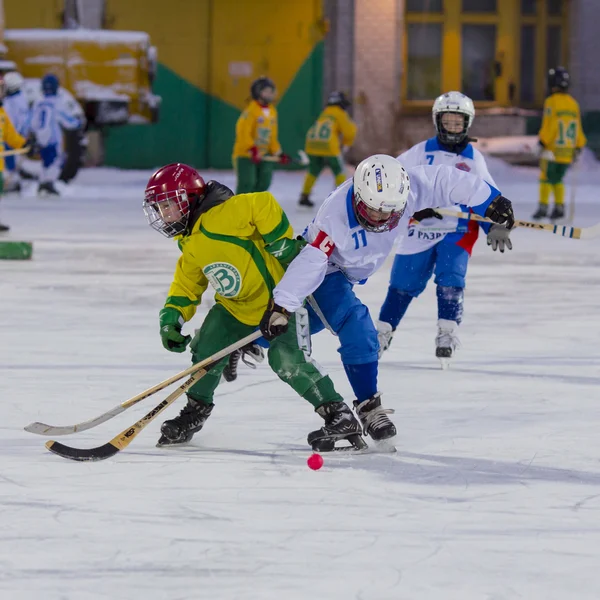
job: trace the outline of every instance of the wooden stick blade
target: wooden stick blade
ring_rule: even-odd
[[[43,435],[62,436],[84,431],[96,427],[120,414],[130,407],[121,405],[93,419],[76,424],[67,426],[55,426],[39,422],[35,422],[28,425],[23,429],[28,432],[39,435]]]

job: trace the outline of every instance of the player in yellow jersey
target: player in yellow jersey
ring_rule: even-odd
[[[1,102],[4,99],[6,90],[4,80],[0,78],[0,148],[4,150],[6,142],[11,148],[20,148],[24,147],[26,143],[26,139],[17,132],[4,107],[2,107]],[[0,195],[2,194],[4,186],[4,175],[5,161],[3,157],[0,157]],[[10,227],[0,222],[0,232],[4,232],[9,231]]]
[[[532,217],[537,220],[548,216],[549,200],[552,191],[554,195],[554,207],[550,216],[551,220],[561,219],[565,216],[564,203],[565,190],[563,179],[569,167],[577,158],[586,143],[586,139],[582,128],[579,104],[568,92],[570,81],[569,73],[562,66],[548,70],[548,86],[551,92],[544,104],[543,118],[539,136],[541,174],[540,179],[540,199],[538,209]]]
[[[184,352],[189,344],[195,364],[257,330],[268,307],[281,311],[272,301],[272,290],[284,275],[284,268],[300,250],[301,242],[293,239],[293,231],[283,210],[269,191],[234,196],[230,189],[214,181],[205,182],[194,168],[178,163],[162,167],[150,179],[145,191],[144,210],[151,226],[166,236],[177,239],[181,253],[164,307],[160,312],[160,333],[163,345],[170,352]],[[276,374],[312,405],[325,422],[322,428],[310,434],[309,440],[321,442],[320,450],[333,450],[337,440],[346,439],[358,449],[366,445],[360,434],[360,426],[350,409],[335,390],[332,382],[305,353],[301,339],[308,345],[308,321],[302,323],[302,313],[285,313],[291,321],[275,325],[282,335],[271,341],[268,352],[269,364]],[[187,392],[188,401],[178,416],[163,423],[158,446],[187,443],[201,429],[213,410],[213,396],[227,361],[225,357]],[[216,303],[209,311],[194,338],[181,333],[183,324],[192,318],[209,284],[214,288]]]
[[[251,90],[252,99],[237,121],[235,142],[233,152],[233,162],[237,177],[236,194],[265,191],[269,189],[271,183],[274,163],[263,160],[265,155],[278,156],[280,164],[288,164],[291,160],[289,156],[283,153],[278,138],[278,131],[277,112],[273,104],[276,97],[276,88],[274,83],[270,78],[261,77],[252,83]]]
[[[299,202],[301,206],[313,207],[314,203],[310,199],[310,193],[319,175],[325,167],[329,167],[334,174],[336,187],[346,179],[341,149],[353,145],[356,134],[357,128],[347,111],[351,104],[343,92],[335,91],[329,95],[326,107],[309,130],[306,137],[305,151],[309,158],[309,165]]]

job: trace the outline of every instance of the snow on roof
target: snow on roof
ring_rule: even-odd
[[[120,94],[114,91],[110,86],[100,85],[90,81],[76,81],[74,84],[75,92],[77,97],[88,100],[101,100],[130,102],[130,97],[124,94]]]
[[[146,32],[102,30],[81,29],[64,30],[50,29],[5,29],[4,36],[5,41],[29,40],[42,41],[68,40],[73,41],[93,41],[99,43],[126,43],[130,44],[143,43],[149,44],[149,36]]]

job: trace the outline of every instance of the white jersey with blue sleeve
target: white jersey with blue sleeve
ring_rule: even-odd
[[[412,219],[405,234],[398,239],[397,253],[405,255],[419,253],[427,250],[444,239],[448,237],[447,241],[458,244],[470,253],[478,235],[478,224],[453,217],[445,217],[441,220],[434,218],[424,220],[418,223]],[[405,168],[423,165],[448,165],[465,172],[474,173],[496,188],[496,185],[488,169],[483,155],[469,143],[459,154],[449,151],[439,144],[437,136],[415,145],[397,158]],[[467,208],[456,206],[456,212],[464,212]],[[486,231],[490,226],[484,226]]]
[[[70,111],[65,99],[60,95],[55,96],[47,96],[36,102],[32,110],[31,129],[35,133],[38,144],[43,147],[60,144],[62,137],[61,128],[72,130],[73,129],[78,129],[82,124],[81,120]]]
[[[428,208],[461,205],[471,207],[475,213],[483,215],[492,200],[500,194],[499,190],[478,177],[445,165],[435,166],[421,166],[407,169],[410,179],[410,191],[405,211],[397,227],[391,230],[377,233],[364,230],[355,217],[352,179],[339,186],[325,201],[303,235],[308,243],[291,263],[273,293],[275,303],[291,312],[299,309],[304,300],[318,288],[327,274],[339,271],[352,283],[363,283],[380,268],[392,250],[399,236],[405,235],[409,224],[410,214]]]
[[[28,102],[24,94],[20,91],[16,93],[6,96],[3,101],[3,105],[10,119],[18,133],[26,138],[29,133],[31,117],[31,110]]]

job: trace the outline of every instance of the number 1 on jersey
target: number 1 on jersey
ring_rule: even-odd
[[[356,250],[360,248],[361,246],[366,248],[367,242],[366,234],[365,230],[361,230],[352,234],[352,238],[354,239],[355,245],[354,249]],[[359,235],[360,233],[360,237],[359,239]]]

